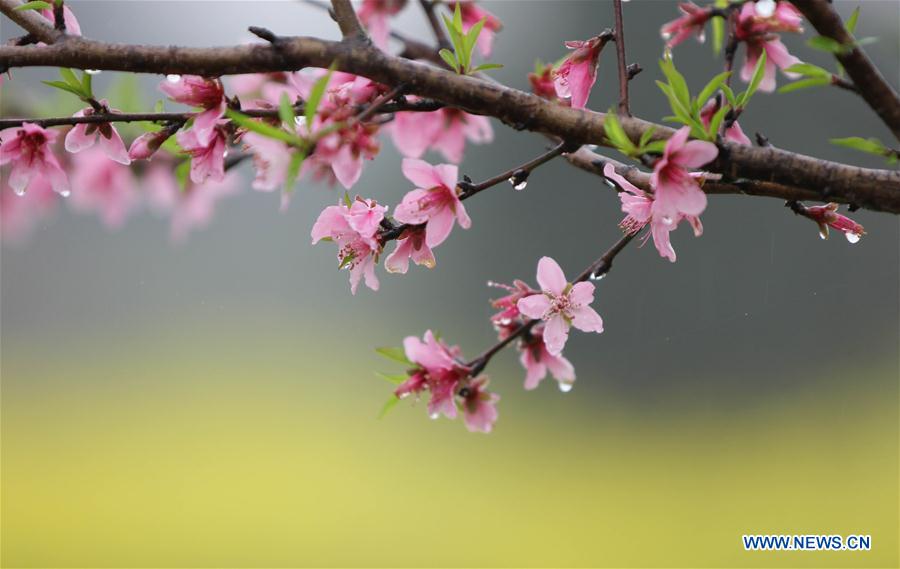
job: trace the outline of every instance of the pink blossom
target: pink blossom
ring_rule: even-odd
[[[389,272],[404,274],[408,271],[410,258],[418,265],[426,267],[430,269],[435,267],[436,263],[433,253],[426,243],[425,230],[419,226],[413,226],[403,231],[398,239],[396,249],[385,259],[385,267]]]
[[[201,138],[195,127],[191,129],[180,131],[176,136],[180,147],[191,156],[190,177],[193,182],[198,184],[210,179],[214,181],[222,181],[224,177],[224,160],[226,152],[226,134],[222,128],[215,128],[207,138]]]
[[[363,170],[364,159],[371,160],[376,156],[380,148],[376,135],[379,128],[376,124],[353,122],[352,123],[320,139],[316,146],[315,159],[329,164],[333,171],[335,177],[345,189],[351,189],[359,179]],[[330,124],[336,124],[329,119],[321,124],[321,128],[328,128]]]
[[[528,77],[533,93],[542,98],[558,102],[565,105],[569,105],[569,100],[563,100],[558,98],[555,85],[553,64],[546,64],[541,68],[536,68],[534,72],[530,72]]]
[[[837,203],[829,203],[825,205],[807,207],[805,215],[814,221],[819,225],[820,235],[823,239],[827,239],[830,227],[838,231],[842,232],[850,243],[855,243],[859,241],[861,236],[866,234],[862,225],[843,215],[837,213],[839,207]]]
[[[67,177],[51,149],[51,145],[58,135],[58,131],[48,130],[31,123],[23,123],[21,127],[3,131],[3,139],[0,145],[0,165],[12,163],[8,184],[19,195],[24,194],[29,185],[41,179],[46,179],[54,191],[65,197],[69,195],[70,189]]]
[[[468,229],[472,224],[459,197],[457,185],[457,167],[449,164],[431,165],[426,162],[407,158],[402,161],[402,172],[417,188],[407,193],[395,210],[394,216],[399,222],[415,225],[426,223],[425,241],[428,247],[433,248],[439,245],[449,236],[455,220],[463,229]]]
[[[496,405],[500,398],[497,394],[489,392],[485,389],[488,382],[486,378],[473,379],[467,386],[460,389],[459,394],[462,399],[462,406],[465,425],[470,432],[477,432],[490,433],[498,417]]]
[[[198,141],[204,144],[214,137],[214,132],[220,118],[225,114],[226,102],[223,86],[220,80],[191,75],[178,77],[175,81],[167,80],[160,83],[160,89],[173,101],[184,104],[205,109],[204,111],[194,116],[193,130]]]
[[[570,362],[560,354],[550,354],[543,339],[544,329],[543,324],[534,327],[521,342],[519,347],[520,353],[520,362],[526,371],[525,390],[534,390],[546,376],[548,372],[557,380],[560,390],[566,392],[571,390],[575,377],[574,368]]]
[[[668,48],[674,47],[693,35],[697,36],[699,41],[703,42],[705,38],[705,25],[712,16],[712,11],[710,7],[702,8],[691,2],[682,2],[678,7],[683,15],[680,17],[663,25],[661,29],[661,34]]]
[[[449,346],[441,340],[437,339],[429,329],[422,339],[412,336],[405,338],[403,344],[406,357],[418,367],[411,372],[409,379],[394,390],[397,397],[403,398],[411,394],[418,396],[425,390],[431,391],[431,398],[428,405],[428,414],[435,419],[442,414],[451,419],[457,416],[456,396],[458,385],[468,377],[469,370],[459,362],[460,350],[457,346]]]
[[[737,121],[734,121],[731,126],[725,129],[724,139],[743,145],[752,146],[752,143],[743,131]],[[701,120],[704,126],[708,128],[714,115],[720,110],[720,101],[716,98],[712,98],[705,104],[701,110],[700,115]]]
[[[503,26],[499,19],[495,15],[479,6],[473,1],[461,1],[457,2],[451,2],[448,6],[451,10],[455,10],[457,4],[460,9],[460,13],[464,31],[468,32],[470,28],[480,21],[486,20],[478,38],[477,43],[480,52],[483,57],[490,57],[492,50],[494,38],[495,34],[501,30]]]
[[[761,53],[766,52],[766,60],[763,78],[759,86],[760,91],[769,92],[774,90],[776,85],[775,72],[776,67],[783,70],[801,61],[790,54],[775,32],[802,32],[802,17],[795,7],[788,2],[775,2],[765,0],[757,3],[749,2],[743,5],[735,23],[734,32],[736,38],[746,43],[747,53],[740,75],[745,82],[750,82]],[[784,72],[789,77],[798,77],[794,73]]]
[[[619,194],[623,212],[627,214],[619,225],[626,234],[636,234],[650,222],[651,230],[648,236],[652,236],[656,248],[661,256],[675,263],[676,255],[670,241],[670,232],[676,228],[682,216],[674,223],[668,223],[660,219],[654,218],[652,214],[653,206],[653,197],[630,183],[627,179],[617,173],[613,165],[606,163],[603,172],[605,177],[615,182],[622,190]],[[691,224],[702,232],[698,217],[691,217]]]
[[[358,12],[359,19],[365,26],[371,37],[374,44],[381,49],[387,49],[390,30],[389,29],[388,20],[402,10],[405,6],[407,0],[364,0]]]
[[[109,160],[104,151],[97,147],[93,147],[74,155],[72,167],[72,192],[71,203],[74,209],[84,212],[96,212],[108,229],[117,229],[122,227],[127,219],[139,206],[140,202],[135,179],[131,169],[117,162]]]
[[[209,180],[200,184],[188,183],[184,190],[180,187],[173,173],[173,165],[164,161],[154,161],[142,179],[144,192],[147,196],[150,204],[156,211],[171,216],[170,229],[170,238],[173,243],[184,242],[191,231],[208,226],[214,215],[217,204],[223,199],[239,193],[241,187],[239,175],[232,172],[227,174],[222,181]]]
[[[63,7],[63,19],[66,29],[66,34],[74,36],[81,36],[82,34],[79,22],[70,8],[66,4]],[[51,23],[55,25],[55,16],[52,8],[47,8],[39,11],[40,15]]]
[[[375,291],[379,289],[379,282],[375,272],[377,258],[382,248],[378,235],[381,222],[388,208],[379,205],[373,200],[366,201],[358,197],[349,206],[342,201],[335,206],[329,206],[322,211],[314,225],[311,234],[313,245],[323,239],[330,239],[338,245],[338,257],[341,268],[348,267],[350,274],[351,293],[355,294],[360,280],[365,279],[366,286]]]
[[[4,242],[20,243],[25,240],[42,220],[53,213],[59,200],[58,194],[54,192],[46,178],[39,178],[33,181],[27,193],[23,195],[17,195],[7,184],[4,176],[3,184],[0,188],[0,236]]]
[[[149,160],[159,149],[166,140],[171,137],[172,131],[166,127],[160,130],[147,132],[137,137],[132,143],[128,151],[128,157],[132,160]]]
[[[652,207],[652,217],[671,225],[676,225],[681,216],[699,216],[706,207],[706,196],[694,178],[686,169],[700,167],[715,159],[718,154],[718,149],[713,143],[695,140],[689,141],[690,127],[683,127],[674,133],[666,144],[663,157],[656,162],[651,179],[651,185],[655,191]]]
[[[394,144],[405,157],[419,158],[429,149],[438,150],[449,162],[458,163],[462,160],[467,140],[475,144],[490,143],[493,139],[493,130],[487,117],[469,114],[457,109],[445,108],[430,113],[418,112],[397,112],[390,130]]]
[[[542,292],[528,296],[518,301],[517,306],[521,313],[530,318],[545,320],[544,338],[548,352],[552,355],[560,356],[568,337],[569,327],[574,326],[582,331],[601,333],[603,329],[603,321],[594,309],[589,306],[593,301],[594,285],[588,282],[568,283],[562,270],[551,257],[542,257],[538,263],[537,280]]]
[[[125,165],[130,164],[131,160],[122,139],[114,126],[110,123],[82,123],[74,126],[67,134],[65,138],[65,149],[71,153],[76,153],[93,146],[98,139],[100,148],[110,159]],[[73,117],[91,116],[96,112],[92,106],[74,113]],[[100,104],[103,109],[109,109],[107,100],[100,100]],[[120,112],[115,109],[108,110],[113,113]]]
[[[253,154],[254,165],[256,169],[256,175],[252,185],[254,189],[262,191],[272,191],[280,187],[285,183],[289,166],[293,155],[289,148],[283,142],[252,132],[248,132],[242,137],[242,141]],[[285,188],[286,192],[291,189]]]
[[[516,278],[512,285],[508,285],[491,281],[487,285],[506,290],[508,294],[491,302],[492,306],[500,310],[491,317],[491,321],[500,333],[500,338],[504,340],[513,329],[517,328],[521,314],[518,308],[518,301],[525,297],[540,292],[533,289],[526,283]]]
[[[601,50],[607,39],[599,36],[588,40],[580,41],[565,41],[566,48],[576,50],[567,57],[554,73],[556,93],[560,98],[569,99],[573,108],[585,108],[591,90],[596,80],[598,60]]]

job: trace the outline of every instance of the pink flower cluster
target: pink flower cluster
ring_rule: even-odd
[[[526,371],[525,388],[529,390],[536,388],[549,372],[557,381],[561,390],[566,392],[572,389],[576,374],[572,365],[562,354],[571,326],[586,332],[602,333],[603,329],[603,320],[590,305],[594,298],[594,284],[587,282],[569,283],[560,267],[552,258],[542,257],[538,264],[537,273],[538,291],[517,279],[511,286],[494,283],[489,284],[507,290],[509,294],[493,301],[493,307],[500,309],[491,319],[498,332],[500,340],[506,339],[533,320],[537,321],[522,337],[517,346],[520,353],[520,362]]]
[[[824,205],[812,206],[805,208],[805,215],[817,223],[819,227],[820,237],[827,240],[829,233],[829,227],[843,233],[848,241],[853,244],[857,243],[860,239],[866,233],[862,225],[847,217],[836,212],[839,206],[835,203],[829,203]]]
[[[428,330],[422,339],[412,336],[405,338],[403,343],[406,356],[415,366],[409,373],[408,379],[395,389],[395,395],[401,399],[413,395],[418,399],[426,390],[430,395],[427,407],[429,416],[436,419],[443,415],[450,419],[455,419],[461,409],[467,430],[489,433],[498,417],[496,406],[499,396],[486,390],[488,379],[483,376],[471,378],[471,369],[461,362],[461,350],[456,346],[449,346]]]
[[[749,83],[762,52],[767,53],[764,75],[759,87],[760,91],[769,92],[773,91],[776,85],[775,72],[776,67],[782,71],[801,61],[789,53],[777,34],[784,32],[799,33],[803,31],[801,14],[790,2],[782,0],[759,0],[744,2],[740,7],[736,17],[731,20],[733,22],[731,32],[738,41],[746,44],[747,54],[740,72],[742,80]],[[690,2],[679,3],[682,16],[662,26],[661,35],[667,42],[667,47],[672,48],[692,35],[696,35],[703,42],[706,23],[714,16],[712,7],[702,8]],[[795,77],[793,73],[785,72],[790,77]]]
[[[650,180],[652,195],[636,187],[616,172],[611,163],[604,166],[604,175],[621,187],[620,198],[623,212],[627,214],[620,225],[626,233],[636,233],[649,223],[654,243],[661,256],[675,262],[676,255],[670,241],[670,232],[676,229],[681,220],[686,220],[692,227],[696,236],[703,234],[699,217],[706,207],[706,196],[696,179],[702,175],[688,171],[707,164],[716,158],[718,150],[714,144],[703,141],[688,141],[690,127],[682,127],[668,140],[663,155],[655,164]]]

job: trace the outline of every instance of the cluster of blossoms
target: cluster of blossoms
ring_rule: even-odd
[[[746,45],[746,57],[740,72],[742,80],[749,82],[762,53],[766,54],[765,71],[758,89],[768,92],[774,91],[776,84],[775,73],[776,67],[782,71],[800,62],[798,58],[790,54],[778,35],[784,32],[799,33],[803,31],[801,14],[789,1],[759,0],[755,2],[745,2],[730,9],[738,10],[737,14],[730,20],[730,32],[735,41]],[[662,36],[667,42],[667,47],[672,48],[694,35],[702,42],[705,36],[705,27],[710,18],[722,16],[711,6],[702,8],[690,2],[685,2],[678,5],[682,16],[662,26],[661,31]],[[790,77],[796,77],[793,73],[785,72]]]
[[[461,350],[456,346],[449,346],[428,330],[421,340],[413,335],[404,339],[403,346],[406,357],[415,367],[408,371],[408,379],[398,386],[394,395],[402,399],[412,395],[419,399],[426,390],[430,395],[427,407],[429,416],[436,419],[443,415],[450,419],[455,419],[461,409],[467,429],[489,433],[498,417],[496,406],[499,396],[486,390],[488,379],[483,376],[471,378],[472,369],[461,361]]]

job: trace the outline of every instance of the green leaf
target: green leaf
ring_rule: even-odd
[[[848,50],[841,43],[831,38],[823,36],[816,36],[807,40],[807,45],[818,50],[834,54],[838,54]]]
[[[472,53],[478,38],[486,21],[486,17],[473,24],[464,37],[464,46],[466,51],[465,58],[468,67],[470,66],[472,59]]]
[[[442,48],[439,52],[439,54],[444,61],[455,71],[458,73],[460,72],[460,68],[459,63],[458,64],[455,54],[446,48]]]
[[[281,121],[289,130],[294,131],[296,127],[294,108],[287,93],[282,93],[279,102],[279,117]]]
[[[80,88],[74,88],[66,82],[60,81],[43,81],[41,82],[47,85],[71,93],[79,97],[83,96]]]
[[[714,17],[711,22],[712,30],[712,41],[711,43],[714,54],[720,53],[722,48],[724,35],[724,23],[722,18]]]
[[[60,68],[59,70],[60,74],[64,81],[70,85],[77,90],[81,91],[82,87],[82,83],[71,69],[65,68]]]
[[[391,398],[384,404],[379,413],[378,419],[382,419],[401,401],[397,396],[392,394]]]
[[[341,259],[341,263],[339,265],[339,270],[344,268],[350,265],[357,256],[356,252],[351,252],[345,256]]]
[[[455,24],[449,20],[446,16],[443,16],[451,41],[453,45],[457,60],[464,71],[467,67],[467,63],[464,59],[465,46],[461,27],[457,28]]]
[[[92,75],[84,71],[82,73],[81,86],[82,90],[88,97],[93,98],[92,83]]]
[[[503,68],[503,64],[493,63],[485,63],[478,66],[471,70],[472,73],[493,69]]]
[[[176,168],[174,172],[177,181],[182,192],[186,190],[187,184],[189,178],[191,162],[190,159],[182,161]]]
[[[717,75],[710,80],[697,97],[695,107],[695,108],[698,113],[701,107],[709,100],[731,74],[727,71]]]
[[[655,126],[651,126],[640,136],[638,147],[642,149],[647,146],[651,139],[656,129]]]
[[[748,88],[741,96],[738,107],[745,107],[753,95],[756,91],[764,76],[767,57],[767,53],[763,50],[758,60]]]
[[[407,358],[403,349],[398,347],[382,347],[374,349],[378,354],[387,359],[401,363],[410,366],[416,365]]]
[[[722,84],[720,88],[724,93],[729,104],[733,107],[737,106],[736,102],[736,98],[734,93],[732,89],[726,84]]]
[[[160,99],[161,100],[157,100],[154,106],[154,112],[160,113],[165,111],[164,110],[165,106],[164,101]]]
[[[673,60],[668,57],[660,61],[660,66],[668,81],[669,86],[672,88],[672,92],[687,110],[691,107],[691,102],[689,90],[686,82],[683,76],[675,67]]]
[[[690,111],[682,104],[674,93],[670,85],[657,80],[656,83],[668,98],[672,111],[682,122],[690,120]]]
[[[335,64],[333,62],[326,74],[319,78],[312,87],[304,109],[307,128],[311,131],[314,119],[319,106],[335,68]]]
[[[850,17],[845,24],[845,28],[850,35],[854,34],[858,21],[860,13],[861,8],[859,5],[853,12]]]
[[[812,64],[806,63],[797,63],[783,70],[786,72],[790,72],[811,77],[826,77],[830,78],[832,74],[828,70]]]
[[[461,13],[461,8],[459,3],[456,3],[454,10],[453,19],[453,24],[456,30],[461,34],[463,33],[463,25]]]
[[[642,150],[646,153],[659,154],[663,154],[667,141],[663,140],[658,140],[648,143]]]
[[[352,207],[353,203],[353,200],[351,199],[348,191],[345,191],[342,198],[345,205],[348,209]]]
[[[627,155],[632,155],[636,153],[637,149],[622,127],[615,112],[611,108],[607,113],[604,120],[604,126],[606,137],[618,150]]]
[[[306,157],[306,150],[301,150],[293,155],[289,164],[284,182],[283,191],[290,194],[293,191],[296,181]]]
[[[778,90],[779,93],[787,93],[807,88],[827,85],[831,83],[831,77],[813,77],[795,81],[782,86]]]
[[[717,134],[726,116],[730,109],[729,105],[723,105],[713,116],[707,129],[706,128],[707,140],[715,142],[717,138]]]
[[[401,384],[409,378],[407,374],[387,374],[379,372],[375,372],[376,376],[389,382],[395,385]]]
[[[40,10],[49,9],[53,7],[50,3],[44,1],[38,0],[33,0],[35,1],[30,1],[24,4],[19,5],[14,8],[15,11],[36,10]]]
[[[300,147],[304,147],[304,141],[298,137],[272,125],[258,121],[231,109],[226,109],[226,116],[239,126],[248,130],[276,140],[280,140],[289,144]]]
[[[848,137],[846,138],[836,138],[830,139],[831,143],[836,145],[845,147],[876,155],[888,156],[893,154],[891,150],[886,147],[878,139],[872,138],[867,139],[860,137]]]

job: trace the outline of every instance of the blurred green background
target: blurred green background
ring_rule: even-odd
[[[428,420],[423,405],[403,404],[382,421],[375,419],[391,388],[372,371],[397,371],[371,350],[433,327],[471,356],[493,341],[486,280],[532,279],[538,257],[551,254],[572,275],[596,257],[618,235],[619,203],[598,179],[556,162],[534,173],[524,193],[500,186],[467,203],[474,224],[437,249],[437,269],[414,268],[405,278],[382,274],[382,290],[350,296],[345,273],[337,273],[331,248],[308,246],[312,221],[340,193],[304,183],[288,212],[279,215],[277,197],[250,191],[221,204],[215,222],[180,246],[168,245],[166,222],[144,213],[113,234],[93,218],[62,211],[19,247],[3,247],[0,279],[2,402],[2,566],[13,567],[385,566],[892,567],[898,566],[898,342],[898,223],[892,216],[861,211],[854,214],[870,233],[855,247],[838,237],[820,242],[814,225],[789,213],[779,201],[735,196],[711,198],[700,240],[684,228],[672,236],[679,263],[662,261],[651,246],[627,250],[598,287],[596,306],[607,324],[603,336],[573,335],[567,353],[579,373],[575,391],[563,395],[547,381],[535,393],[522,390],[523,372],[510,352],[497,357],[488,371],[502,399],[496,432],[488,436],[468,434],[460,422]],[[116,41],[216,45],[244,40],[246,25],[263,25],[283,34],[337,35],[327,16],[295,2],[74,2],[86,35]],[[827,144],[829,136],[891,136],[862,102],[846,92],[826,89],[756,97],[741,122],[748,133],[763,132],[779,147],[865,165],[879,162]],[[563,54],[562,40],[582,39],[613,25],[610,2],[486,2],[506,24],[492,59],[507,65],[494,76],[522,89],[534,59],[553,60]],[[667,112],[653,83],[662,46],[658,26],[676,15],[675,2],[627,3],[628,56],[646,69],[632,84],[634,113],[657,121]],[[873,546],[869,552],[743,552],[741,534],[871,534]],[[498,140],[490,147],[469,146],[461,170],[479,180],[541,152],[545,141],[495,124]],[[881,39],[867,49],[896,86],[900,4],[865,2],[858,30]],[[380,159],[369,165],[354,191],[393,204],[408,190],[391,143],[385,139]],[[25,99],[61,111],[39,79],[53,79],[55,70],[16,71],[3,88],[4,116]],[[676,50],[676,62],[694,87],[720,70],[708,46],[690,42]],[[613,52],[605,53],[590,108],[605,109],[616,101]],[[413,2],[398,21],[405,33],[429,37]],[[791,36],[787,43],[800,58],[825,66],[829,59]],[[145,100],[156,101],[155,78],[144,78]],[[95,80],[101,88],[119,80],[105,72]],[[3,40],[19,32],[4,20]],[[837,3],[846,16],[857,4]]]

